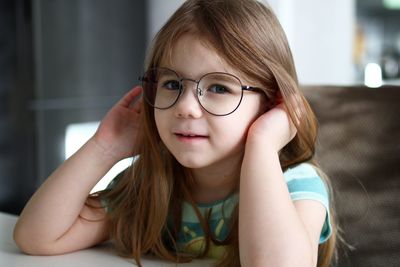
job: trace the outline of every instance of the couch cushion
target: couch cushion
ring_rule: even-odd
[[[363,87],[315,87],[303,87],[304,93],[315,113],[319,122],[319,133],[316,156],[318,162],[331,179],[334,192],[339,223],[343,231],[343,236],[347,243],[353,246],[354,250],[341,248],[340,253],[339,266],[380,266],[391,267],[400,266],[400,87],[385,87],[374,89]]]

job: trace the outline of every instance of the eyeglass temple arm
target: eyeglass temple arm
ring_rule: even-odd
[[[247,86],[242,86],[242,90],[249,91],[262,91],[262,89],[257,87]]]

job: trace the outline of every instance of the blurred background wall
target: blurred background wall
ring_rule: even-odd
[[[0,5],[0,210],[18,214],[33,192],[66,157],[70,142],[66,146],[67,133],[71,126],[92,126],[92,132],[96,124],[117,99],[137,83],[137,77],[141,74],[147,45],[161,26],[184,0],[80,0],[1,0]],[[271,5],[287,34],[293,53],[301,83],[306,85],[325,84],[337,85],[350,84],[362,84],[370,76],[377,86],[387,83],[400,84],[400,30],[400,3],[397,8],[394,0],[262,0]],[[366,72],[370,65],[372,71]],[[79,142],[73,139],[72,144]]]
[[[136,84],[138,75],[142,72],[146,43],[146,32],[147,26],[145,1],[117,0],[67,0],[15,0],[3,0],[0,7],[1,42],[0,63],[0,199],[0,210],[18,214],[32,193],[44,180],[65,158],[65,137],[67,125],[84,122],[99,121],[116,100]]]
[[[324,0],[260,0],[270,5],[278,17],[285,31],[290,43],[299,76],[300,82],[307,84],[351,84],[355,82],[353,63],[352,60],[354,31],[356,16],[356,0],[338,0],[334,1]],[[159,0],[149,0],[149,10],[153,10],[149,14],[149,38],[151,38],[170,15],[185,0],[171,0],[167,1]]]

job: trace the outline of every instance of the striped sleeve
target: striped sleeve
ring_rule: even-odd
[[[311,164],[303,163],[292,168],[287,169],[284,173],[284,177],[288,187],[291,199],[294,201],[299,200],[305,200],[305,199],[318,201],[324,206],[327,212],[326,218],[321,232],[319,243],[323,243],[328,240],[332,232],[332,227],[330,221],[329,196],[327,188],[324,182],[315,169]]]

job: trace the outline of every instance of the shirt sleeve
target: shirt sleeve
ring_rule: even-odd
[[[324,206],[327,212],[326,218],[321,232],[319,243],[323,243],[328,240],[332,232],[332,227],[330,221],[329,196],[327,188],[321,177],[319,175],[314,167],[310,164],[306,163],[302,163],[292,168],[287,169],[284,173],[284,177],[288,187],[291,199],[294,201],[299,200],[305,200],[305,199],[318,201]]]

